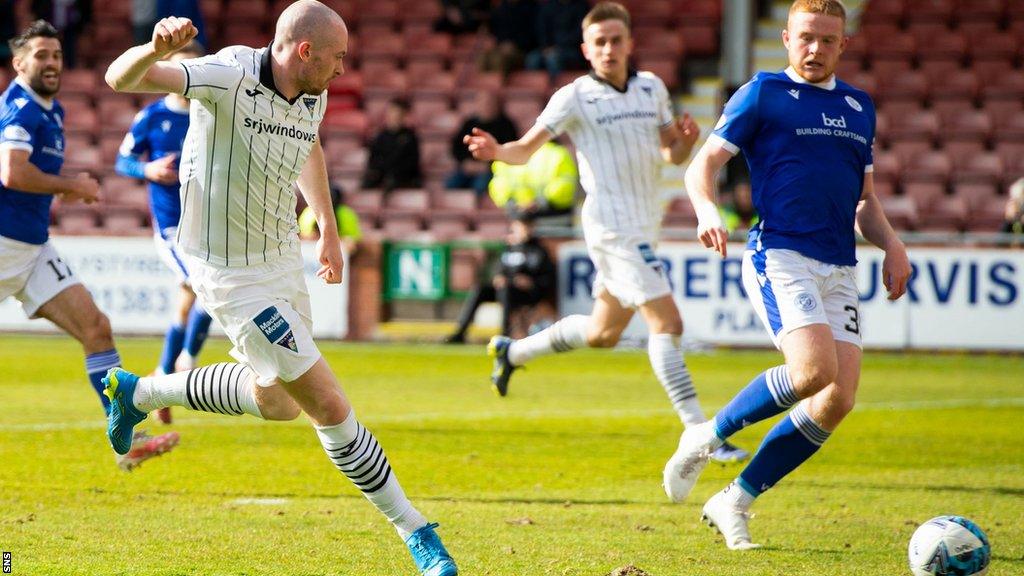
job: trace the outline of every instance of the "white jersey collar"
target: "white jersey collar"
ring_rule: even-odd
[[[53,101],[52,99],[48,101],[35,92],[29,85],[22,81],[21,77],[16,77],[14,81],[16,83],[20,86],[32,97],[34,101],[46,110],[50,112],[53,108]]]
[[[810,82],[799,75],[792,66],[785,68],[785,74],[794,82],[802,84],[806,84],[827,90],[833,90],[836,86],[836,79],[835,74],[831,75],[828,80],[817,83]]]

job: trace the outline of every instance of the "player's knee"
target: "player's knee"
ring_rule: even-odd
[[[590,348],[610,348],[615,346],[619,342],[621,335],[621,331],[609,329],[596,330],[589,333],[587,341]]]
[[[800,397],[808,397],[818,392],[826,387],[834,381],[836,377],[836,369],[834,365],[820,364],[814,364],[797,368],[790,367],[790,375],[794,387]]]
[[[300,415],[301,411],[298,405],[292,399],[285,397],[280,398],[276,398],[272,401],[265,404],[260,405],[260,411],[264,419],[275,421],[288,421],[295,420]]]
[[[829,409],[830,415],[837,423],[854,410],[856,402],[856,397],[854,393],[845,393],[841,392],[834,395],[829,404]]]
[[[82,344],[87,350],[98,351],[108,350],[114,347],[113,335],[111,325],[108,317],[97,309],[93,313],[88,315],[88,317],[83,319]]]

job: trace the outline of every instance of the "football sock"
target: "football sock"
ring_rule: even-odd
[[[133,403],[140,411],[147,412],[167,406],[183,406],[191,410],[232,415],[248,414],[263,418],[255,397],[255,375],[247,365],[235,363],[218,363],[193,370],[154,377],[140,378],[133,397]]]
[[[91,384],[99,397],[105,412],[109,414],[109,400],[103,392],[105,387],[102,380],[109,369],[121,366],[121,359],[116,349],[112,349],[107,351],[94,353],[86,355],[86,371]]]
[[[770,431],[754,456],[736,481],[748,494],[755,497],[767,490],[813,455],[829,437],[830,433],[819,426],[808,414],[805,403],[801,403],[791,410],[787,417],[783,419]]]
[[[196,303],[190,311],[185,331],[184,346],[186,352],[193,357],[197,357],[208,335],[210,327],[213,318],[201,307]]]
[[[689,426],[703,423],[707,420],[700,407],[690,373],[686,365],[679,336],[671,334],[650,334],[648,348],[650,363],[657,378],[665,390],[684,425]]]
[[[313,426],[330,460],[364,495],[395,527],[403,541],[419,528],[427,524],[426,518],[415,509],[406,496],[391,468],[387,458],[373,434],[357,421],[353,410],[342,423],[330,426]]]
[[[566,352],[587,346],[586,335],[589,322],[589,316],[581,315],[569,315],[544,330],[520,340],[514,341],[509,348],[508,357],[510,362],[517,367],[537,357],[554,353]]]
[[[727,502],[729,502],[737,509],[743,511],[748,511],[757,496],[744,489],[738,479],[732,482],[721,491]]]
[[[176,324],[170,326],[165,336],[163,350],[160,358],[159,365],[164,374],[169,374],[175,371],[174,363],[178,356],[182,351],[185,339],[185,326]]]
[[[746,426],[755,423],[783,412],[797,402],[798,398],[795,392],[785,365],[780,365],[769,369],[759,375],[742,390],[721,410],[715,415],[716,432],[721,439],[726,439]]]

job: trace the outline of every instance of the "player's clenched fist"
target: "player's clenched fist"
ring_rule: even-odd
[[[192,23],[190,19],[171,16],[158,21],[154,29],[152,40],[153,51],[162,58],[184,47],[198,35],[198,30]]]
[[[72,183],[71,189],[63,194],[63,200],[66,202],[75,202],[80,200],[88,204],[96,202],[99,198],[99,186],[98,181],[86,173],[79,173]]]
[[[495,159],[497,152],[498,144],[495,138],[489,133],[478,128],[473,128],[471,134],[464,136],[463,141],[474,158],[478,160],[491,161]]]

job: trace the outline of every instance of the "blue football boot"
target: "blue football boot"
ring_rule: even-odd
[[[438,523],[431,523],[420,528],[410,535],[406,542],[417,567],[424,576],[455,576],[459,573],[456,564],[445,548],[434,529],[438,527]]]
[[[110,410],[108,416],[108,427],[107,434],[112,447],[117,454],[123,455],[128,454],[132,446],[134,427],[147,418],[147,414],[137,409],[132,402],[134,393],[139,377],[120,368],[111,368],[102,380],[105,387],[104,394],[110,399]]]
[[[513,341],[511,338],[504,336],[494,336],[490,341],[487,348],[488,355],[494,358],[494,367],[491,376],[492,389],[500,396],[505,396],[507,393],[509,380],[511,375],[516,368],[508,359],[508,354],[509,348]]]

